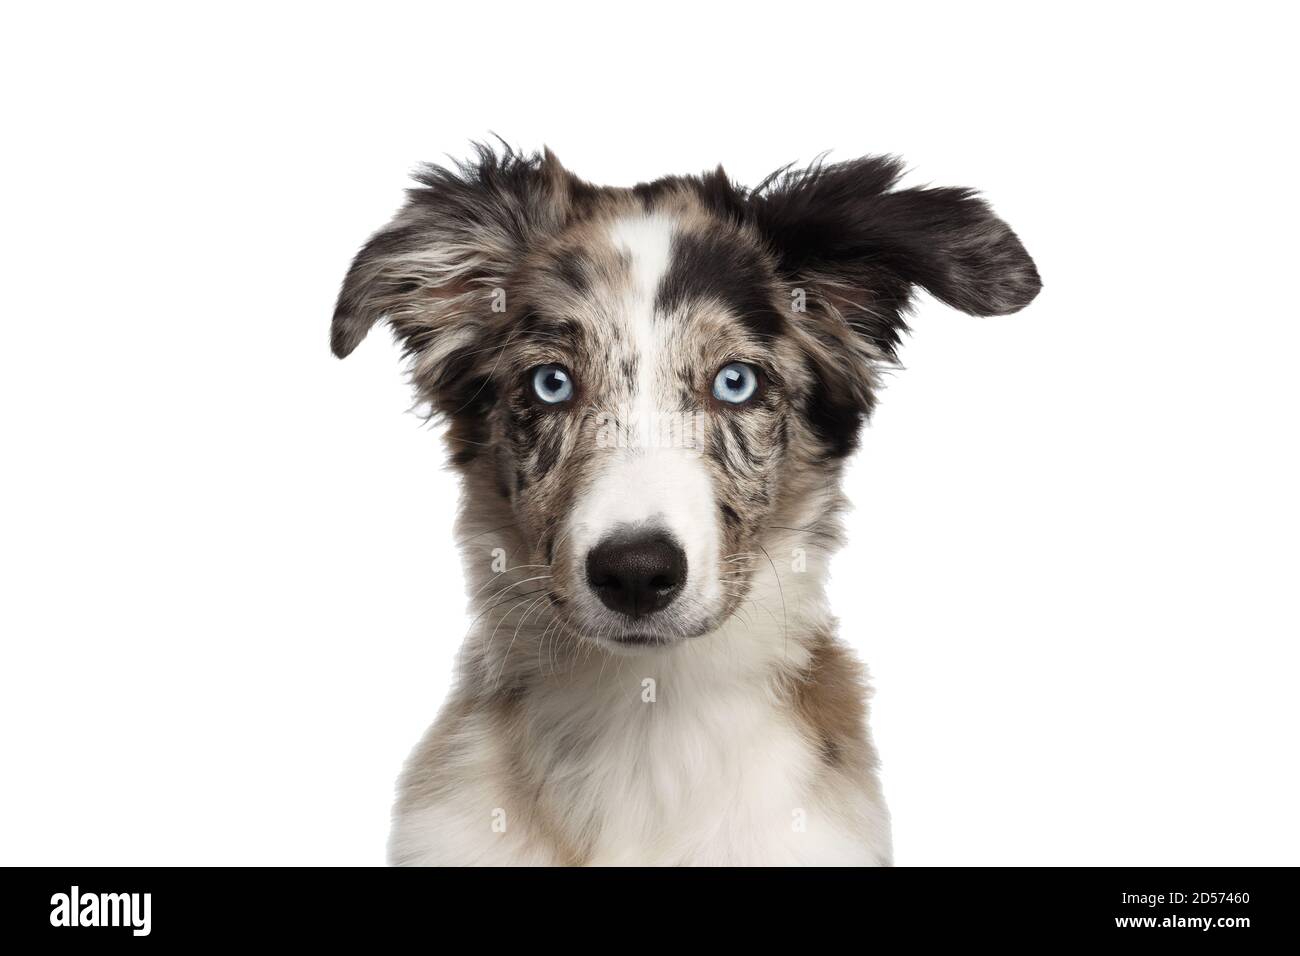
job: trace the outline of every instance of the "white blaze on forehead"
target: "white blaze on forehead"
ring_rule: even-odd
[[[675,221],[665,215],[649,215],[621,218],[610,226],[609,237],[614,247],[628,257],[630,264],[630,285],[620,315],[636,354],[638,371],[633,408],[628,410],[636,419],[635,435],[642,446],[651,446],[653,423],[659,410],[656,379],[665,328],[655,321],[654,309],[658,288],[671,263],[673,235],[676,227]]]
[[[660,214],[647,214],[641,216],[620,218],[612,223],[609,230],[609,237],[614,246],[630,256],[633,272],[634,286],[652,302],[660,280],[668,268],[671,260],[672,237],[678,226],[674,218]]]
[[[583,562],[588,550],[620,527],[654,525],[670,532],[686,553],[688,573],[679,603],[712,608],[719,595],[717,507],[712,480],[695,441],[682,448],[681,439],[694,436],[689,427],[664,431],[664,421],[682,411],[676,407],[676,388],[665,354],[674,346],[672,321],[655,314],[655,302],[661,281],[670,268],[676,220],[668,216],[649,214],[618,219],[609,226],[608,241],[629,260],[629,282],[611,320],[622,323],[621,349],[636,360],[636,382],[630,383],[631,407],[612,409],[620,419],[619,446],[607,449],[591,483],[577,499],[570,520],[576,561]],[[665,443],[665,435],[678,437]]]

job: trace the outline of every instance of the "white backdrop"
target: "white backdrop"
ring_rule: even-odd
[[[1049,5],[796,4],[256,5],[65,5],[5,13],[3,44],[3,448],[0,542],[0,862],[52,864],[382,863],[393,778],[441,700],[467,620],[451,529],[456,491],[435,433],[412,416],[395,346],[382,330],[342,364],[327,349],[333,296],[355,249],[398,206],[409,169],[495,131],[527,149],[549,144],[579,176],[619,185],[723,163],[743,183],[789,161],[896,151],[910,162],[912,183],[978,186],[1019,233],[1043,272],[1045,292],[1021,315],[976,321],[923,298],[909,341],[849,475],[851,545],[835,562],[832,602],[876,681],[873,717],[900,864],[1298,864],[1296,424],[1300,327],[1290,279],[1297,257],[1292,55],[1280,5],[1092,5],[1073,14]]]

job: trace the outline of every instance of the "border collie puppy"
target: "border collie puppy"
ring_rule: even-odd
[[[838,639],[823,594],[828,556],[840,545],[841,472],[874,401],[879,370],[893,361],[915,286],[974,316],[1007,314],[1025,307],[1041,288],[1036,268],[1015,234],[970,189],[896,187],[902,164],[879,157],[779,171],[751,190],[734,184],[722,170],[619,188],[593,186],[564,169],[554,156],[479,148],[472,162],[422,168],[402,210],[360,250],[346,277],[333,319],[331,348],[341,358],[352,352],[376,322],[385,318],[406,349],[414,388],[431,413],[441,416],[463,491],[459,524],[473,616],[455,691],[407,764],[400,785],[388,854],[396,864],[889,864],[890,830],[867,726],[863,669]]]

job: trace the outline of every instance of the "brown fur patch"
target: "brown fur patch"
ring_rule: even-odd
[[[838,772],[858,774],[874,769],[875,757],[867,736],[866,721],[866,703],[868,689],[860,663],[834,638],[827,634],[818,634],[808,644],[809,664],[795,680],[787,681],[784,690],[807,737],[817,748],[828,768]]]

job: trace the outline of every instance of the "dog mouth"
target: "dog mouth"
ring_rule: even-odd
[[[724,609],[700,616],[693,614],[655,614],[634,618],[619,615],[618,619],[611,620],[612,615],[593,610],[590,616],[580,613],[566,615],[568,625],[572,632],[601,647],[630,651],[667,648],[707,635],[719,626],[728,614]]]
[[[706,560],[689,561],[680,537],[658,522],[619,526],[599,536],[592,547],[578,546],[554,562],[562,567],[561,581],[553,582],[565,599],[552,603],[569,633],[606,650],[630,652],[669,648],[706,635],[722,626],[736,609],[745,589],[743,580],[725,566]]]
[[[630,647],[645,647],[661,645],[671,642],[673,638],[646,632],[636,632],[619,635],[610,635],[608,639],[619,645]]]
[[[579,587],[575,589],[565,588],[561,599],[553,601],[552,607],[568,633],[597,646],[615,651],[632,652],[670,648],[710,634],[726,624],[743,601],[743,588],[733,586],[716,595],[695,594],[690,587],[671,605],[649,613],[626,613],[612,608],[593,587]]]
[[[611,634],[606,632],[589,635],[588,639],[607,651],[619,654],[653,653],[670,649],[702,635],[707,632],[702,630],[690,632],[668,631],[658,632],[641,629],[633,632]]]

